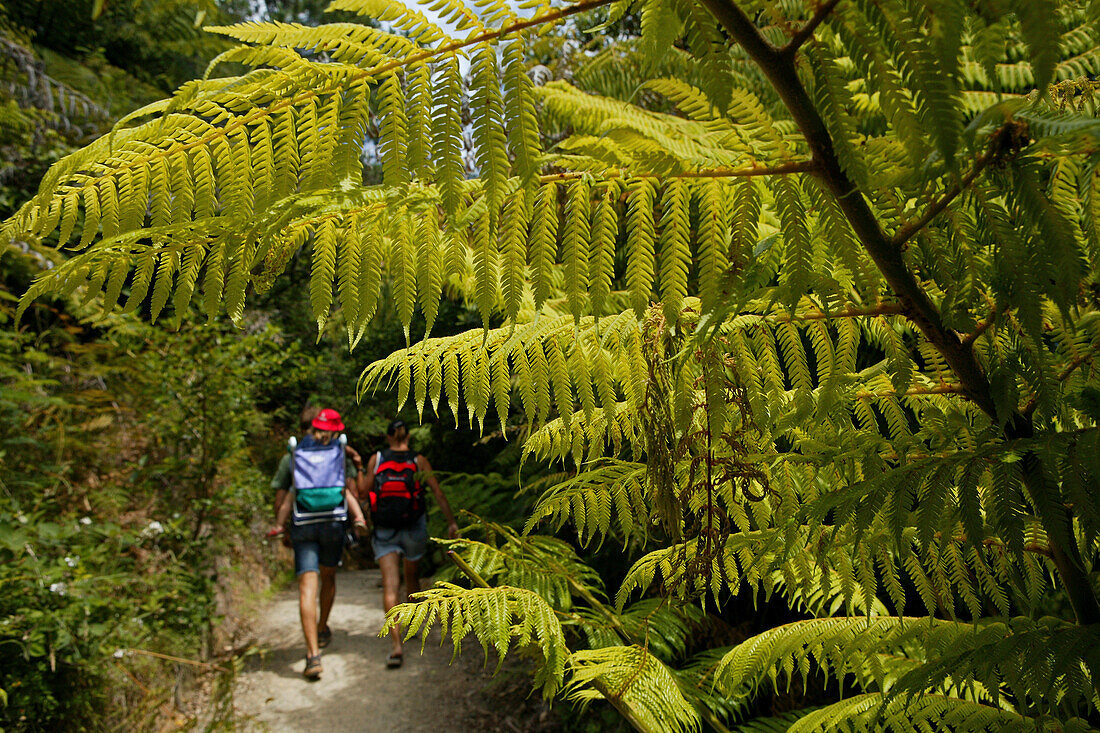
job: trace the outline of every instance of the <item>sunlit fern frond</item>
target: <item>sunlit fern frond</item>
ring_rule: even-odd
[[[498,656],[498,667],[512,645],[539,650],[542,660],[534,680],[545,696],[552,697],[561,685],[569,652],[564,640],[560,623],[552,608],[537,594],[529,590],[505,587],[464,589],[451,584],[441,583],[414,596],[415,602],[397,605],[389,612],[381,634],[385,636],[394,625],[400,625],[407,640],[420,632],[426,644],[428,632],[438,624],[444,641],[449,637],[457,654],[464,638],[473,633],[487,653],[491,648]]]

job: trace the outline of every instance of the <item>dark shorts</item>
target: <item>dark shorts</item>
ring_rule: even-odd
[[[320,567],[337,567],[342,557],[344,542],[344,521],[333,521],[299,526],[290,526],[290,537],[294,550],[296,575],[300,575],[307,572],[319,572]]]
[[[376,560],[384,555],[396,552],[403,554],[408,561],[419,561],[426,553],[428,537],[426,516],[422,516],[411,528],[403,529],[395,529],[380,527],[376,527],[371,538],[373,552]]]

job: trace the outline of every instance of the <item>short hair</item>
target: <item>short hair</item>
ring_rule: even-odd
[[[302,431],[309,431],[312,426],[312,421],[317,417],[321,410],[320,407],[313,405],[308,405],[300,412],[300,427]]]
[[[392,420],[387,427],[386,433],[390,436],[397,436],[400,430],[402,434],[407,433],[406,425],[405,422],[399,419]]]

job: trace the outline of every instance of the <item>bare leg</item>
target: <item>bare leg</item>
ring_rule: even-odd
[[[298,576],[299,586],[300,618],[302,627],[306,642],[307,656],[314,656],[319,655],[317,617],[318,591],[319,580],[317,571],[308,571]]]
[[[419,561],[411,561],[405,558],[404,565],[404,572],[406,584],[406,602],[410,602],[412,594],[420,592],[421,588],[418,572],[418,567]]]
[[[383,592],[383,600],[384,608],[387,613],[399,603],[400,567],[401,555],[395,551],[382,556],[377,561],[382,572]],[[395,625],[391,629],[390,633],[392,644],[392,654],[402,654],[402,633],[400,627]]]
[[[334,601],[336,590],[336,583],[335,581],[336,567],[320,567],[320,615],[319,622],[317,626],[318,630],[327,628],[329,618]]]

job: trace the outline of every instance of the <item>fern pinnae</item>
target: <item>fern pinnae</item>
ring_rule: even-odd
[[[526,279],[525,265],[527,258],[526,243],[528,239],[528,228],[531,212],[527,189],[521,187],[511,193],[504,205],[500,229],[501,249],[501,282],[505,318],[514,323],[518,314],[525,289]]]
[[[535,182],[540,163],[541,144],[535,107],[533,83],[528,75],[524,56],[526,37],[522,34],[503,48],[503,108],[508,136],[508,146],[514,162],[513,167],[522,188],[526,188]]]
[[[245,297],[257,248],[255,240],[250,237],[243,237],[233,244],[232,249],[226,248],[230,255],[224,294],[226,312],[234,323],[240,325],[243,314]]]
[[[397,314],[403,327],[407,345],[410,338],[409,330],[417,298],[417,256],[416,245],[413,241],[412,223],[408,210],[402,206],[391,219],[390,230],[391,250],[387,264],[393,280],[393,293]]]
[[[274,173],[272,199],[277,200],[281,199],[297,189],[300,164],[300,158],[296,135],[293,131],[296,123],[294,108],[288,108],[283,113],[274,115],[272,135],[272,148],[276,165]]]
[[[318,340],[327,320],[332,299],[332,288],[336,270],[337,252],[337,227],[334,219],[329,218],[322,222],[314,235],[310,283],[310,300],[312,312],[318,328]]]
[[[549,383],[553,386],[554,402],[560,418],[568,429],[573,412],[574,401],[571,386],[571,381],[563,347],[558,338],[554,337],[545,341],[543,347],[546,353],[549,378]]]
[[[432,167],[430,163],[431,157],[431,125],[430,110],[432,105],[429,67],[421,62],[412,66],[406,70],[407,86],[407,109],[408,131],[407,158],[412,177],[425,181],[431,180]]]
[[[135,313],[144,301],[149,292],[151,282],[156,269],[157,259],[157,248],[149,247],[136,254],[133,266],[133,276],[125,307],[123,308],[122,313],[127,314]]]
[[[475,287],[474,299],[481,317],[484,327],[488,329],[489,320],[497,300],[497,289],[499,282],[499,260],[500,254],[497,243],[496,213],[486,209],[477,218],[475,223],[471,228],[474,245],[473,252]]]
[[[751,177],[735,185],[736,190],[727,199],[727,215],[731,233],[731,239],[728,259],[732,266],[741,266],[753,260],[761,209],[760,195]]]
[[[553,268],[557,258],[557,237],[559,225],[558,188],[556,183],[552,182],[542,185],[536,194],[530,230],[530,237],[528,247],[529,261],[536,308],[541,308],[551,293],[553,282]]]
[[[725,276],[729,266],[730,235],[723,198],[722,185],[714,178],[694,186],[692,192],[701,216],[697,235],[698,247],[699,277],[702,309],[705,312],[716,306],[721,300]]]
[[[382,266],[384,246],[378,213],[373,211],[355,216],[354,233],[349,236],[349,241],[355,241],[360,253],[357,277],[357,293],[359,301],[356,324],[356,335],[353,339],[353,344],[357,342],[364,330],[367,322],[374,317],[379,301],[382,278]]]
[[[326,8],[327,12],[343,10],[375,20],[389,22],[395,28],[407,34],[411,40],[423,45],[450,40],[449,36],[436,24],[428,20],[423,13],[396,0],[332,0]]]
[[[670,670],[646,648],[637,646],[613,646],[576,652],[569,659],[571,675],[570,699],[584,703],[597,699],[608,699],[624,712],[640,731],[672,731],[686,733],[699,730],[699,718],[696,710],[685,698]]]
[[[398,74],[394,72],[387,75],[378,88],[376,95],[381,116],[379,149],[382,162],[384,180],[390,187],[408,183],[409,177],[407,162],[408,124],[405,107],[405,96]],[[303,164],[307,158],[303,154]]]
[[[544,661],[536,675],[536,683],[547,698],[552,697],[561,684],[568,653],[560,623],[553,611],[537,594],[527,590],[509,587],[464,589],[448,583],[439,583],[433,588],[416,595],[417,603],[397,605],[388,615],[382,634],[387,634],[394,624],[406,627],[406,639],[421,633],[425,638],[430,628],[426,623],[438,619],[445,633],[449,632],[456,648],[465,634],[472,631],[485,649],[493,648],[498,656],[498,666],[509,649],[512,638],[541,650]],[[437,609],[437,615],[431,613],[432,608]]]
[[[209,319],[213,319],[219,311],[224,287],[227,242],[212,244],[204,261],[204,270],[202,286],[203,294],[202,310]]]
[[[455,216],[461,204],[461,183],[465,177],[465,167],[462,156],[461,144],[462,136],[462,122],[460,115],[462,96],[462,81],[457,58],[449,57],[441,60],[436,66],[432,90],[433,99],[437,103],[432,107],[431,128],[431,142],[432,158],[435,165],[435,182],[440,191],[444,210],[449,216]]]
[[[661,207],[659,252],[660,273],[659,284],[665,320],[672,327],[679,323],[682,303],[688,292],[688,280],[691,258],[689,237],[690,231],[689,210],[690,206],[689,191],[683,179],[674,178],[666,183],[661,199]]]
[[[591,185],[587,178],[582,177],[573,181],[568,188],[562,237],[562,262],[565,273],[566,298],[570,312],[578,325],[587,303],[586,297],[590,282],[589,261],[589,242],[591,234],[591,205],[590,201]]]
[[[361,255],[359,236],[352,222],[343,218],[340,223],[340,241],[337,253],[337,292],[339,305],[344,314],[350,345],[354,335],[355,327],[359,320],[359,275]]]
[[[617,203],[619,196],[619,187],[616,181],[612,180],[605,183],[602,192],[597,191],[597,200],[592,220],[591,233],[592,256],[590,260],[590,286],[589,293],[591,312],[598,318],[603,312],[610,293],[615,273],[614,253],[619,229]]]
[[[417,278],[420,307],[425,319],[425,339],[429,336],[438,314],[444,279],[443,244],[437,213],[433,208],[422,213],[418,216],[416,235],[417,256],[416,260],[417,270]]]
[[[504,108],[501,91],[496,49],[485,42],[475,49],[471,63],[471,82],[470,109],[475,158],[491,218],[493,223],[505,195],[505,187],[509,169],[506,138],[504,127]]]

